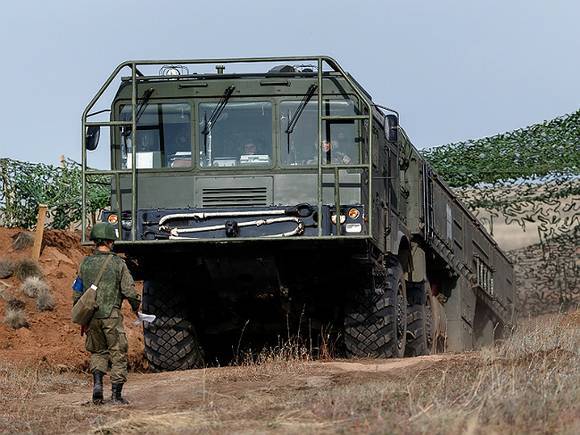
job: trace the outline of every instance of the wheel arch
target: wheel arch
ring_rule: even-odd
[[[400,231],[399,231],[398,235],[397,246],[396,253],[397,251],[397,257],[403,269],[404,274],[406,279],[413,269],[413,261],[411,249],[411,243],[407,235]]]

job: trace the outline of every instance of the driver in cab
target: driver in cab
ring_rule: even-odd
[[[266,164],[270,163],[270,156],[267,154],[259,154],[257,145],[253,142],[248,142],[243,145],[242,150],[239,161],[240,165],[251,164]]]

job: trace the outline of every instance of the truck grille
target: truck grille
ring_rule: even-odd
[[[202,207],[229,207],[252,206],[268,206],[268,193],[266,187],[240,187],[236,188],[202,188]]]

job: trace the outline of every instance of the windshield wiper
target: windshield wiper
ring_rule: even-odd
[[[287,139],[288,153],[290,153],[290,136],[294,130],[295,127],[300,117],[306,106],[313,96],[318,86],[316,84],[312,84],[307,91],[297,109],[297,110],[293,118],[289,120],[288,126],[285,132],[287,135]]]
[[[225,91],[221,99],[214,109],[210,116],[209,121],[206,116],[204,122],[204,127],[202,131],[204,138],[204,152],[207,156],[207,138],[209,133],[221,115],[229,100],[235,89],[235,86],[229,86]]]
[[[136,109],[135,124],[137,124],[144,112],[146,108],[146,106],[154,91],[154,88],[150,88],[145,90],[142,97],[139,105]],[[123,133],[124,137],[128,137],[132,131],[132,127],[125,127]]]
[[[138,122],[140,118],[143,114],[146,108],[146,105],[154,91],[154,89],[150,88],[143,92],[144,93],[136,112],[136,123]]]

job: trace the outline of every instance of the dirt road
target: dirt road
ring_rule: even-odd
[[[310,431],[326,430],[335,431],[338,427],[292,405],[295,400],[302,400],[313,394],[323,394],[337,388],[346,390],[377,381],[396,380],[412,369],[416,371],[428,369],[444,361],[465,359],[465,356],[435,355],[408,359],[347,361],[274,363],[264,366],[228,367],[164,373],[131,374],[126,389],[126,395],[131,405],[121,407],[108,404],[98,407],[87,404],[89,385],[79,385],[71,391],[62,393],[48,392],[38,395],[34,401],[34,408],[41,409],[64,415],[78,413],[80,408],[89,420],[99,421],[94,429],[105,433],[148,432],[204,432],[208,430],[242,432],[260,432],[277,428],[292,432],[306,428]],[[70,426],[69,431],[81,430],[81,426]]]

